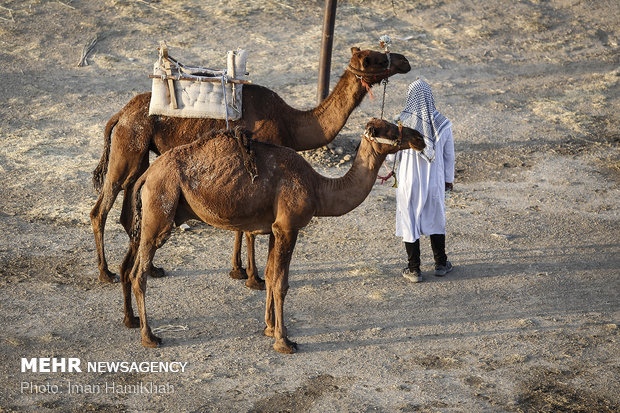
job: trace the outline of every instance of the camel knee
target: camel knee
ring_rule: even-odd
[[[91,223],[94,227],[98,227],[100,222],[106,218],[107,212],[102,209],[102,200],[100,197],[92,209],[90,213],[90,217]]]
[[[132,288],[134,295],[137,299],[143,296],[145,292],[146,288],[146,271],[141,271],[139,275],[135,276],[131,281]]]
[[[91,223],[94,223],[96,221],[98,213],[99,207],[99,203],[98,201],[90,212],[90,217]]]
[[[134,292],[138,291],[141,292],[146,286],[146,281],[149,269],[149,265],[144,263],[144,259],[141,259],[138,252],[137,256],[136,256],[131,270],[127,272],[128,276],[127,283],[130,283]]]

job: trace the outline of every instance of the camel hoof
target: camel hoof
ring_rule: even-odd
[[[162,339],[156,336],[151,334],[151,336],[146,338],[142,338],[142,344],[144,347],[155,348],[159,347],[162,343]]]
[[[240,268],[238,269],[234,269],[230,271],[229,276],[234,279],[248,279],[248,276],[245,270],[246,269]]]
[[[151,274],[150,274],[152,278],[161,278],[166,276],[166,274],[163,268],[153,266],[151,269]]]
[[[274,343],[273,347],[275,351],[286,354],[292,354],[296,352],[297,352],[297,343],[288,340],[288,338],[283,338],[285,339],[278,340]]]
[[[257,277],[249,278],[248,279],[245,284],[248,288],[256,290],[265,290],[265,281]]]
[[[133,316],[129,317],[125,316],[123,323],[128,328],[139,328],[140,326],[140,322],[139,317]]]
[[[108,270],[105,270],[100,272],[98,279],[99,282],[104,283],[116,283],[120,282],[120,277],[113,273]]]
[[[273,327],[265,327],[264,331],[264,335],[268,336],[269,337],[274,337],[274,331]]]

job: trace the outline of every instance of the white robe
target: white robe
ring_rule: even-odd
[[[436,143],[434,161],[430,162],[418,152],[412,149],[400,151],[396,155],[398,164],[396,198],[397,203],[396,214],[396,236],[402,237],[404,242],[415,242],[422,235],[445,234],[445,183],[451,183],[454,179],[455,155],[451,126],[446,126],[442,130]]]

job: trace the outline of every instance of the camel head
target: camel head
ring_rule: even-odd
[[[347,69],[351,72],[360,77],[369,85],[375,84],[386,78],[399,73],[403,74],[409,72],[411,67],[407,59],[401,54],[390,52],[388,57],[388,53],[370,50],[361,50],[357,47],[351,47],[352,57]]]
[[[382,144],[387,147],[388,153],[394,153],[403,149],[413,149],[420,151],[424,149],[425,145],[423,135],[415,129],[394,124],[382,119],[372,118],[367,124],[363,137],[377,144]]]

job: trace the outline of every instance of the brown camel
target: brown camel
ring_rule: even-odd
[[[148,150],[161,154],[176,146],[188,143],[210,131],[226,128],[225,121],[220,119],[191,119],[148,115],[150,98],[150,92],[136,96],[122,109],[109,120],[105,129],[105,146],[103,155],[93,174],[93,183],[99,193],[99,197],[90,214],[96,244],[100,282],[114,282],[117,278],[108,268],[104,250],[104,229],[107,216],[120,190],[124,189],[124,198],[120,221],[127,232],[131,225],[131,196],[135,181],[149,167]],[[321,147],[332,141],[345,124],[353,109],[359,105],[371,86],[392,75],[410,71],[410,64],[401,54],[391,53],[389,57],[383,52],[364,50],[354,47],[349,65],[330,95],[314,109],[303,111],[290,107],[273,91],[257,85],[243,85],[243,119],[231,123],[232,127],[241,126],[253,132],[254,139],[289,147],[298,151]],[[230,276],[234,278],[248,278],[246,285],[251,288],[264,289],[264,283],[258,276],[254,259],[254,236],[247,235],[248,247],[248,273],[241,267],[241,232],[237,232]],[[153,275],[163,276],[163,270],[156,268]]]
[[[137,181],[133,200],[135,223],[131,233],[130,247],[121,266],[121,279],[124,295],[124,324],[128,327],[140,327],[143,346],[157,347],[162,341],[153,334],[148,324],[145,307],[145,295],[147,276],[151,270],[154,254],[169,237],[174,225],[190,219],[197,219],[215,227],[254,234],[270,234],[268,258],[265,273],[267,292],[265,320],[265,334],[275,338],[274,350],[289,354],[296,350],[296,344],[288,339],[283,319],[283,306],[288,287],[289,265],[299,230],[308,224],[313,216],[339,216],[347,213],[362,203],[372,189],[380,167],[388,154],[409,148],[421,150],[425,147],[422,135],[416,130],[400,127],[383,120],[373,119],[367,123],[365,133],[352,166],[344,176],[335,179],[321,176],[299,154],[289,148],[251,141],[253,167],[249,168],[248,154],[245,148],[240,149],[235,137],[245,139],[251,132],[238,128],[233,131],[222,131],[189,144],[172,149],[157,159]],[[140,317],[133,316],[131,289],[135,297]],[[258,177],[252,182],[250,170],[257,172]]]

